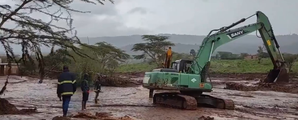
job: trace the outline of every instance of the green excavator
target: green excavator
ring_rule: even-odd
[[[143,81],[143,87],[150,90],[149,97],[153,99],[154,104],[164,105],[182,109],[188,109],[190,110],[197,109],[198,106],[210,107],[222,109],[234,109],[234,103],[232,100],[219,98],[204,94],[203,92],[212,92],[212,80],[207,80],[209,67],[210,66],[211,56],[215,49],[222,45],[237,39],[255,31],[259,31],[260,34],[274,67],[269,72],[265,80],[261,80],[266,83],[285,83],[289,81],[288,69],[285,63],[285,61],[279,49],[279,45],[276,39],[271,25],[268,18],[265,14],[258,10],[256,13],[246,18],[244,18],[228,26],[217,29],[211,30],[208,35],[204,39],[200,47],[193,60],[177,60],[171,64],[171,68],[161,68],[155,69],[150,72],[146,72]],[[257,16],[257,22],[252,24],[232,29],[231,28],[245,21],[253,16]],[[170,92],[165,92],[155,93],[153,97],[154,90],[166,90]]]

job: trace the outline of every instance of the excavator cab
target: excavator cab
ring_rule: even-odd
[[[192,60],[185,60],[182,59],[178,60],[174,61],[176,62],[172,62],[171,67],[171,68],[176,70],[181,73],[184,73],[188,71],[189,70],[192,63]]]
[[[169,68],[163,68],[155,69],[152,71],[156,72],[158,71],[159,72],[174,72],[185,73],[190,69],[192,62],[192,60],[186,60],[181,59],[177,60],[174,60],[176,61],[171,63],[171,67]]]

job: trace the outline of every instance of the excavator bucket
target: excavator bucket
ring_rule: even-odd
[[[288,83],[289,81],[289,74],[287,69],[283,67],[279,69],[275,69],[271,70],[270,71],[264,81],[266,83]]]

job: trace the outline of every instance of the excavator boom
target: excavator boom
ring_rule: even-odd
[[[206,81],[206,77],[205,77],[209,67],[212,53],[216,50],[215,49],[222,45],[237,39],[255,31],[259,31],[264,44],[272,62],[274,67],[269,73],[267,77],[264,81],[269,83],[276,82],[289,82],[288,72],[284,59],[279,49],[279,45],[275,37],[273,32],[272,27],[266,15],[259,11],[257,11],[255,15],[257,16],[257,22],[255,23],[240,27],[235,29],[230,29],[233,27],[243,22],[249,18],[244,18],[233,24],[229,26],[218,29],[211,30],[207,37],[203,40],[202,44],[193,62],[189,73],[194,74],[200,74],[202,77],[202,81]],[[210,34],[214,31],[218,31],[215,34]]]

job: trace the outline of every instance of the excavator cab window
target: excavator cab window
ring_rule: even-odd
[[[173,69],[178,70],[178,65],[180,64],[176,62],[172,62],[171,67]]]
[[[187,71],[191,66],[192,60],[180,60],[178,61],[172,62],[171,68],[183,73]]]

